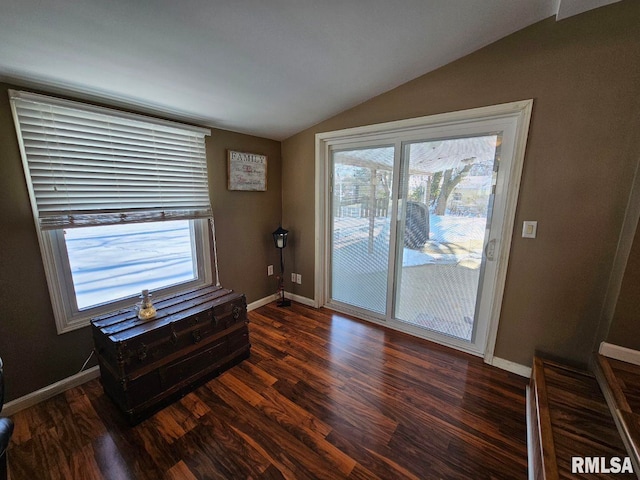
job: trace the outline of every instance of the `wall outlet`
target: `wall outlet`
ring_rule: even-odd
[[[274,274],[273,265],[268,265],[268,276],[272,276]]]
[[[301,274],[296,274],[296,283],[301,284],[302,284],[302,278]]]
[[[296,275],[295,273],[291,273],[291,281],[294,283],[296,283]]]

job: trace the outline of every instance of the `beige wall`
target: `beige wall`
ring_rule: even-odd
[[[89,327],[61,335],[57,335],[37,239],[7,93],[8,88],[18,88],[0,83],[0,203],[3,213],[0,219],[0,352],[5,364],[7,401],[16,398],[77,373],[93,348],[93,344]],[[270,234],[279,224],[281,217],[281,173],[280,142],[226,131],[213,129],[211,137],[207,138],[206,145],[211,197],[216,223],[220,278],[223,286],[246,294],[248,302],[259,300],[277,291],[275,278],[266,276],[267,265],[279,262]],[[230,192],[226,186],[227,167],[226,148],[268,155],[268,192]]]
[[[283,221],[296,241],[289,250],[289,263],[305,280],[302,286],[287,285],[289,290],[312,299],[314,294],[314,133],[533,98],[534,104],[495,355],[528,366],[536,349],[579,363],[586,363],[592,348],[635,168],[640,151],[640,2],[629,0],[557,22],[553,17],[516,33],[455,62],[379,96],[283,141]],[[538,238],[534,240],[520,238],[522,220],[538,220]]]
[[[259,300],[278,291],[275,276],[267,277],[267,266],[271,264],[277,272],[279,261],[278,252],[274,245],[271,233],[277,228],[281,220],[282,198],[280,142],[232,132],[214,129],[206,142],[209,174],[209,183],[216,230],[220,281],[224,287],[245,293],[248,302]],[[267,192],[228,191],[227,186],[227,149],[267,155]]]

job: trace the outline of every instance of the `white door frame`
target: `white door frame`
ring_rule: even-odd
[[[504,218],[500,231],[496,258],[496,272],[493,296],[484,351],[484,361],[492,364],[502,303],[516,210],[533,101],[531,99],[492,106],[352,128],[315,134],[316,155],[315,174],[315,282],[314,303],[316,307],[324,306],[328,299],[327,263],[329,258],[327,233],[328,215],[326,188],[329,176],[330,160],[330,146],[343,142],[365,141],[369,137],[418,130],[428,127],[459,125],[479,120],[508,119],[514,123],[515,130],[514,147],[511,167],[506,180],[508,186],[506,190]]]

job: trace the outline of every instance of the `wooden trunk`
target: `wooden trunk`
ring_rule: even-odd
[[[91,322],[94,342],[100,368],[102,384],[105,391],[126,415],[130,423],[136,423],[188,392],[196,386],[249,357],[250,351],[245,295],[218,287],[205,287],[160,301],[154,304],[157,311],[156,317],[150,320],[139,320],[134,308],[94,318]]]

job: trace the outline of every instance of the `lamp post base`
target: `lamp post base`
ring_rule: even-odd
[[[277,305],[279,307],[287,307],[291,305],[291,300],[284,298],[280,298],[282,299],[278,300]]]

